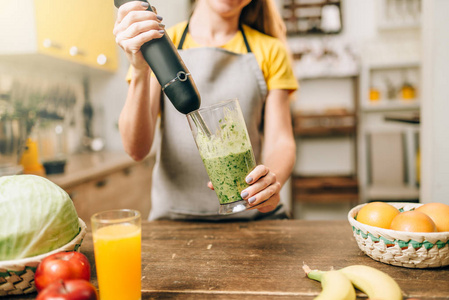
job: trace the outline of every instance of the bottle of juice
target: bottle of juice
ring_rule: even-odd
[[[32,174],[41,176],[45,176],[45,170],[43,166],[39,160],[39,152],[37,142],[33,138],[29,137],[26,142],[26,147],[24,152],[21,158],[20,163],[23,167],[23,174]]]

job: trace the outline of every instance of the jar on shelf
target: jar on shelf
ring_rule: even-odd
[[[369,94],[369,98],[370,102],[378,102],[380,99],[380,90],[378,88],[374,87],[370,87]]]
[[[385,79],[386,93],[386,98],[389,100],[393,100],[397,99],[398,95],[398,89],[397,89],[389,78],[387,78]]]
[[[414,87],[414,86],[409,83],[405,82],[407,83],[404,83],[401,89],[401,98],[404,100],[414,100],[416,97],[416,91]]]

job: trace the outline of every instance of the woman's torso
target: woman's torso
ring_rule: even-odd
[[[231,215],[223,216],[217,215],[219,203],[214,191],[206,187],[209,179],[194,141],[185,115],[178,112],[165,96],[161,110],[161,142],[153,175],[152,192],[152,208],[149,219],[199,219],[210,220],[233,219],[255,219],[259,214],[257,210],[251,210]],[[260,163],[263,125],[263,112],[267,91],[266,77],[261,69],[260,62],[245,44],[244,39],[245,35],[239,32],[230,42],[232,48],[239,44],[245,48],[237,53],[222,48],[196,47],[179,51],[181,57],[192,75],[201,97],[201,108],[218,102],[233,98],[238,98],[244,116],[257,163]],[[184,42],[195,43],[187,37]]]

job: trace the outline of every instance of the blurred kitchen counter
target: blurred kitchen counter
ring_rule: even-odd
[[[152,171],[155,159],[154,156],[149,156],[140,162],[133,161],[126,153],[120,152],[91,152],[71,155],[68,159],[64,174],[56,174],[48,175],[47,178],[55,183],[65,190],[70,196],[73,201],[78,213],[79,217],[85,221],[90,228],[90,218],[95,212],[112,209],[124,208],[137,209],[142,213],[143,220],[147,218],[151,207],[151,181]]]
[[[97,179],[102,176],[140,164],[141,162],[136,162],[125,153],[121,152],[87,152],[83,153],[73,154],[68,158],[64,173],[47,175],[46,177],[64,189],[70,188],[79,184],[93,179]],[[154,160],[152,157],[147,157],[143,162]]]

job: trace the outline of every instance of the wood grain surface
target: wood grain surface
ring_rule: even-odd
[[[164,221],[148,222],[142,223],[142,299],[313,299],[321,290],[320,283],[307,278],[302,269],[303,264],[307,264],[310,268],[323,270],[338,269],[349,265],[362,264],[374,267],[391,275],[398,283],[403,291],[404,299],[417,298],[422,300],[433,299],[449,299],[449,268],[427,269],[411,269],[393,266],[375,261],[362,253],[359,249],[352,235],[352,229],[347,221],[325,221],[277,220],[269,221],[226,223],[189,222]],[[81,250],[89,259],[92,264],[92,283],[97,286],[95,271],[92,237],[89,232],[85,238]],[[363,293],[358,292],[358,299],[367,299]],[[21,296],[13,299],[33,299]]]

